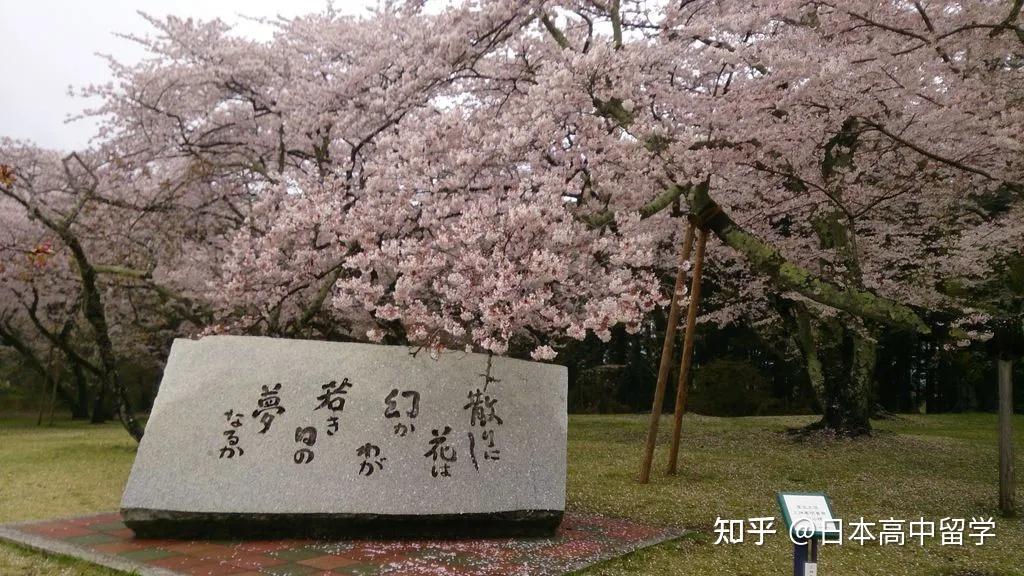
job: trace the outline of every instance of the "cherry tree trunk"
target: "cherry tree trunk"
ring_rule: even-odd
[[[89,421],[94,424],[102,424],[108,421],[111,417],[111,413],[107,405],[107,387],[101,383],[94,398],[93,402],[92,415]]]
[[[71,407],[72,419],[77,420],[89,419],[90,415],[89,408],[89,397],[88,384],[84,372],[80,366],[73,362],[72,367],[74,378],[76,397],[75,401],[70,403]]]
[[[89,419],[88,396],[83,396],[75,391],[60,385],[55,388],[55,392],[60,403],[68,407],[73,420]]]
[[[851,325],[849,320],[842,317],[831,318],[815,322],[805,316],[802,320],[799,341],[806,364],[809,377],[823,411],[822,420],[808,427],[808,431],[821,430],[840,436],[853,437],[871,433],[870,422],[876,353],[876,342]],[[801,314],[806,315],[805,309]]]

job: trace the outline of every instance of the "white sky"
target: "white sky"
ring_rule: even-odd
[[[261,17],[288,16],[320,11],[327,5],[324,0],[1,0],[0,5],[0,136],[29,140],[42,146],[67,150],[86,146],[96,127],[89,120],[65,121],[90,106],[89,101],[68,95],[69,86],[80,87],[109,80],[106,63],[97,53],[109,54],[124,62],[135,62],[142,54],[141,49],[131,42],[117,37],[115,33],[133,33],[142,35],[150,31],[148,23],[136,13],[141,10],[154,16],[174,15],[205,20],[218,18],[235,25],[236,33],[257,37],[269,36],[266,28],[239,16]],[[355,14],[377,4],[376,0],[335,0],[336,10]]]

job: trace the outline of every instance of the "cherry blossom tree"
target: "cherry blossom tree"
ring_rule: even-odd
[[[54,259],[55,249],[44,228],[28,219],[27,214],[6,197],[0,200],[0,307],[0,346],[11,350],[21,357],[28,368],[41,378],[49,390],[54,389],[68,402],[75,417],[88,416],[88,390],[84,378],[77,378],[75,390],[55,385],[53,363],[46,340],[35,327],[43,326],[48,334],[56,338],[69,338],[76,326],[77,302],[76,294],[65,292],[70,284],[66,281],[67,269],[61,265],[63,261]],[[0,185],[9,186],[14,183],[14,173],[0,168]],[[45,277],[49,277],[47,282],[40,281]]]
[[[101,408],[109,394],[118,416],[132,435],[141,439],[142,427],[134,418],[130,396],[119,373],[122,359],[163,358],[172,335],[196,331],[209,323],[201,306],[175,287],[183,276],[210,278],[210,270],[202,271],[203,257],[217,252],[217,222],[234,218],[217,201],[227,202],[237,191],[222,195],[192,183],[185,194],[146,165],[132,166],[130,159],[109,156],[101,149],[63,155],[6,139],[0,143],[0,161],[5,175],[0,185],[0,208],[5,224],[0,272],[0,344],[13,349],[58,392],[64,390],[43,359],[47,349],[62,356],[74,377],[77,395],[76,403],[81,411],[88,379],[98,382],[96,407]]]
[[[546,335],[560,331],[580,335],[591,329],[605,337],[616,322],[635,326],[661,297],[653,271],[653,240],[627,212],[622,214],[616,231],[596,230],[566,209],[561,176],[546,170],[531,178],[528,165],[511,165],[536,155],[535,142],[523,141],[513,150],[504,150],[499,133],[475,154],[436,146],[469,130],[481,133],[477,118],[459,119],[458,97],[471,97],[462,85],[493,82],[488,76],[518,64],[494,57],[519,39],[536,16],[535,6],[496,2],[477,11],[461,8],[433,16],[391,8],[366,21],[329,13],[283,22],[275,41],[265,46],[231,37],[223,25],[173,20],[154,22],[159,35],[142,41],[157,57],[138,67],[116,68],[122,83],[89,91],[106,99],[98,112],[110,119],[103,132],[125,149],[149,147],[155,137],[167,157],[186,158],[259,188],[254,205],[234,239],[231,259],[224,265],[225,285],[210,286],[224,329],[258,333],[397,341],[434,345],[472,345],[503,354],[517,337],[525,351],[540,359],[554,356]]]
[[[867,431],[874,357],[873,325],[882,324],[926,332],[922,310],[972,311],[970,300],[951,298],[943,288],[952,277],[967,283],[984,281],[1021,244],[1021,62],[1020,3],[843,3],[773,2],[751,8],[741,3],[686,2],[659,15],[637,5],[577,6],[561,28],[546,22],[554,40],[578,62],[594,52],[593,24],[600,15],[610,20],[612,50],[589,57],[601,61],[581,71],[581,82],[598,77],[608,92],[594,96],[594,109],[615,122],[666,167],[664,191],[687,201],[691,213],[703,214],[716,235],[794,304],[811,381],[818,381],[825,410],[824,424],[846,434]]]
[[[961,286],[983,283],[1016,251],[1024,236],[1019,199],[1022,189],[1021,134],[1021,55],[1019,3],[915,3],[782,5],[780,17],[754,19],[768,26],[744,41],[700,50],[748,53],[747,74],[715,81],[737,105],[723,104],[721,121],[710,120],[724,142],[745,142],[740,148],[726,146],[713,162],[720,179],[719,197],[744,219],[745,227],[822,276],[844,287],[862,287],[922,311],[946,310],[970,315],[975,304],[968,298],[952,298],[945,288],[954,277]],[[822,381],[825,424],[854,433],[867,427],[874,354],[870,323],[888,320],[852,312],[840,306],[813,307],[822,300],[804,291],[795,308],[801,340],[812,379]],[[810,301],[817,320],[806,317],[808,309],[800,300]],[[728,160],[737,151],[749,157]]]
[[[111,277],[210,313],[190,322],[196,329],[468,348],[545,360],[555,358],[561,342],[594,334],[606,340],[616,324],[635,331],[652,308],[668,302],[662,280],[674,271],[684,217],[693,217],[717,236],[711,257],[743,282],[744,301],[724,318],[763,310],[769,292],[788,305],[812,379],[819,384],[826,426],[850,435],[867,431],[876,327],[929,332],[926,310],[967,318],[980,312],[965,294],[990,279],[1022,239],[1022,33],[1019,2],[845,2],[781,0],[758,2],[497,1],[460,3],[430,14],[418,3],[389,3],[364,20],[326,12],[277,22],[274,38],[264,43],[238,37],[224,23],[152,18],[153,34],[136,38],[151,55],[136,66],[111,62],[116,81],[84,91],[104,102],[93,112],[103,120],[97,153],[107,191],[101,213],[143,212],[152,228],[135,244],[112,245]]]

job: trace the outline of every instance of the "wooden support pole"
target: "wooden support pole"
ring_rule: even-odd
[[[1015,477],[1014,473],[1012,421],[1013,415],[1012,370],[1013,364],[1011,360],[1000,358],[998,362],[999,432],[999,504],[1001,512],[1006,516],[1013,516],[1015,512]]]
[[[676,475],[681,433],[682,419],[686,403],[688,377],[692,363],[696,322],[701,295],[701,284],[704,258],[709,231],[705,228],[701,228],[698,235],[696,251],[692,273],[690,296],[681,362],[679,371],[674,416],[674,422],[668,464],[666,474],[671,475]]]
[[[650,417],[644,455],[639,476],[639,482],[645,484],[649,482],[657,434],[658,426],[664,399],[665,391],[673,356],[675,337],[679,320],[679,302],[678,297],[686,283],[686,271],[683,264],[689,259],[692,248],[695,225],[690,221],[684,234],[683,244],[680,255],[680,263],[676,276],[672,294],[670,300],[670,307],[661,356],[657,382]]]

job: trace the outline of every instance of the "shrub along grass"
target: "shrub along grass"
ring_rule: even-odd
[[[791,546],[784,532],[768,537],[767,545],[715,545],[712,527],[717,516],[735,519],[778,515],[774,497],[776,490],[827,491],[843,520],[920,519],[995,517],[995,537],[982,546],[955,547],[907,543],[903,547],[847,544],[822,550],[821,573],[833,575],[918,574],[940,576],[988,576],[1024,574],[1024,523],[1019,519],[1001,519],[996,508],[996,418],[987,414],[906,416],[875,422],[876,434],[862,440],[793,439],[785,429],[812,421],[806,417],[717,418],[686,416],[680,475],[668,479],[657,467],[651,484],[641,487],[635,481],[646,424],[644,416],[574,416],[570,420],[568,507],[628,517],[655,523],[681,525],[695,530],[689,536],[584,570],[584,575],[683,574],[785,575],[791,573]],[[0,419],[0,522],[71,516],[116,509],[134,454],[133,441],[115,424],[96,426],[61,421],[51,428],[36,428],[30,420]],[[62,574],[111,575],[115,572],[5,544],[0,546],[0,574],[17,576]],[[1017,468],[1024,477],[1024,416],[1015,420]],[[662,447],[670,423],[662,421]],[[666,454],[660,450],[656,462],[662,466]]]

